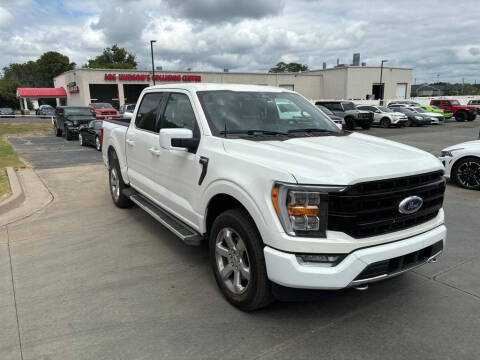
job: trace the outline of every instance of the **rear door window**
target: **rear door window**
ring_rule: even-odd
[[[139,129],[154,132],[155,130],[157,118],[159,114],[160,109],[160,105],[163,97],[163,93],[157,92],[153,93],[147,93],[143,98],[135,120],[135,126]]]

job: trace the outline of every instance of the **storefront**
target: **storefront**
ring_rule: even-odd
[[[218,72],[182,72],[164,71],[155,74],[155,84],[191,82],[248,84],[265,85],[281,87],[296,91],[310,99],[365,99],[374,92],[379,80],[380,67],[355,66],[346,66],[329,69],[309,71],[300,73],[264,73]],[[108,102],[117,108],[122,105],[136,102],[141,92],[145,87],[153,85],[153,72],[138,70],[86,69],[82,68],[65,72],[54,79],[55,88],[65,88],[67,95],[67,105],[75,106],[85,106],[93,102]],[[398,94],[400,89],[404,89],[404,97],[409,97],[412,70],[403,68],[385,68],[383,70],[383,83],[385,98],[395,98]]]

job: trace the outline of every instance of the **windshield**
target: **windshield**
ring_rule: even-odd
[[[320,105],[316,105],[318,108],[326,114],[329,115],[334,115],[332,111],[324,106]]]
[[[298,94],[286,92],[249,92],[225,91],[201,91],[197,93],[213,135],[219,136],[227,132],[253,131],[251,130],[287,133],[292,130],[317,130],[341,133],[339,128],[315,106]]]
[[[415,107],[414,110],[415,111],[419,113],[426,113],[429,112],[424,109],[420,107]]]
[[[379,105],[378,109],[383,112],[388,112],[386,113],[394,112],[393,110],[386,107],[380,106]]]
[[[459,101],[457,100],[451,100],[451,104],[456,105],[460,105]]]
[[[95,109],[108,108],[112,108],[112,105],[107,103],[95,103],[97,104],[92,104],[92,105]]]
[[[90,108],[86,107],[73,107],[69,108],[65,108],[64,110],[64,114],[66,115],[75,116],[92,116],[92,112]]]
[[[356,107],[354,103],[352,102],[343,102],[342,105],[343,105],[343,109],[346,111],[351,110],[356,110]]]

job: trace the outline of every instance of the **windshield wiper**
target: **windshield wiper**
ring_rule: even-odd
[[[266,130],[229,130],[227,131],[222,131],[218,134],[224,135],[235,134],[243,134],[255,136],[260,135],[274,135],[288,136],[288,133],[274,131]]]
[[[296,129],[288,130],[288,133],[297,133],[301,132],[310,133],[318,132],[323,133],[337,133],[334,131],[325,129],[311,128],[304,128],[302,129]]]

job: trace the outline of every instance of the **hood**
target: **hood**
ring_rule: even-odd
[[[426,112],[428,113],[423,113],[423,115],[425,115],[433,117],[442,117],[444,116],[440,113],[436,112]]]
[[[93,109],[94,112],[99,113],[111,113],[112,111],[116,113],[117,111],[113,108],[100,108],[98,109]]]
[[[443,151],[450,151],[454,149],[460,149],[458,148],[469,149],[478,149],[480,152],[480,140],[473,140],[475,141],[470,141],[454,145],[448,147],[442,150]]]
[[[399,117],[407,117],[407,115],[403,113],[399,112],[394,112],[393,115]]]
[[[345,136],[327,136],[296,138],[283,141],[254,141],[242,139],[224,139],[225,150],[231,154],[268,168],[282,169],[296,178],[297,182],[303,184],[348,185],[360,182],[406,176],[444,169],[442,165],[438,159],[432,155],[416,148],[380,138],[356,133]]]

